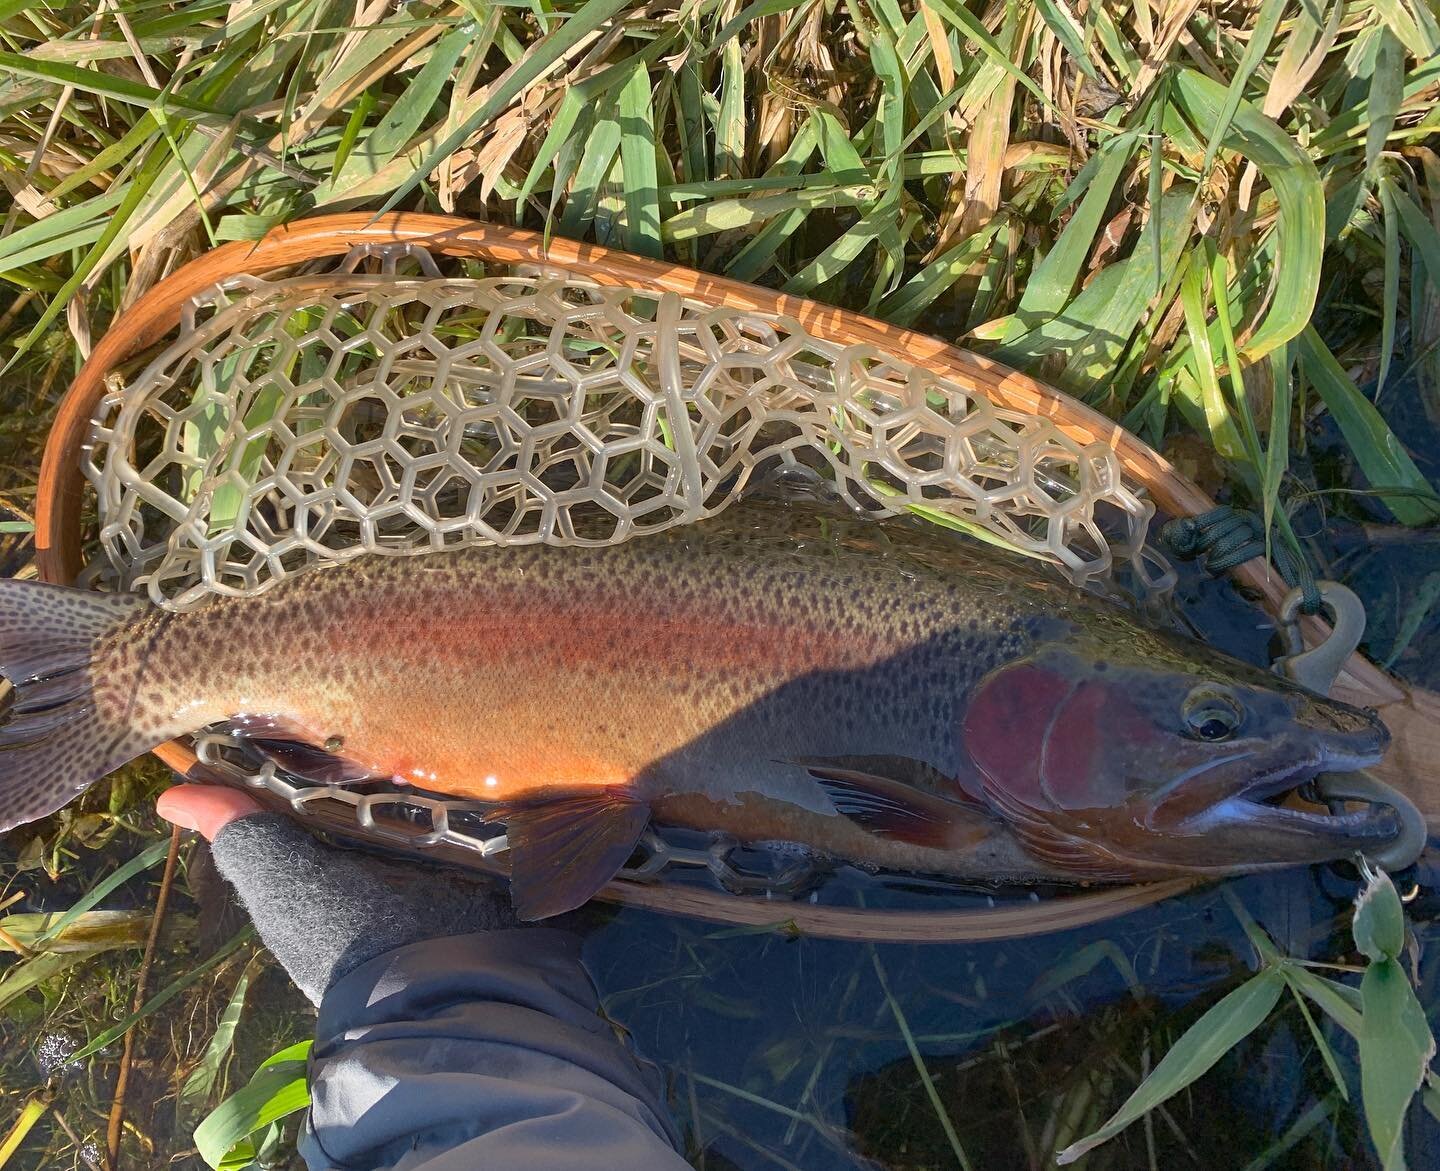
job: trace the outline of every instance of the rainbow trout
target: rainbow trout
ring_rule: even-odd
[[[1278,800],[1321,771],[1360,768],[1380,758],[1389,736],[1375,714],[1326,699],[1196,642],[1145,627],[1125,610],[1043,576],[1034,563],[891,525],[770,502],[735,506],[716,519],[604,548],[516,547],[362,559],[294,576],[255,598],[218,598],[183,614],[159,610],[144,600],[26,582],[0,581],[0,672],[12,685],[0,702],[0,829],[48,814],[112,769],[179,734],[224,724],[289,770],[322,783],[388,778],[433,792],[493,802],[509,833],[513,899],[521,916],[540,919],[582,904],[625,863],[647,822],[724,832],[746,841],[786,841],[865,867],[997,881],[1092,881],[1238,872],[1333,859],[1393,838],[1398,825],[1387,807],[1331,816],[1283,807]]]

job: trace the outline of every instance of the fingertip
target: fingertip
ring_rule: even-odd
[[[241,791],[218,786],[190,784],[181,784],[166,790],[156,801],[156,811],[159,816],[182,828],[198,831],[207,841],[212,840],[230,822],[253,813],[262,812],[263,808],[254,798]]]

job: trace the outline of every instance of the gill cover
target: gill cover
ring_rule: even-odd
[[[1004,817],[1029,850],[1046,861],[1094,878],[1130,878],[1136,869],[1123,856],[1093,839],[1101,832],[1114,836],[1116,818],[1142,823],[1146,811],[1133,793],[1134,769],[1175,738],[1159,727],[1118,675],[1069,653],[1047,651],[996,669],[980,683],[962,719],[962,743],[981,776],[986,801]]]

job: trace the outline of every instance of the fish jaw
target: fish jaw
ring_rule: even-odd
[[[1342,748],[1319,752],[1315,758],[1283,765],[1256,774],[1238,793],[1220,800],[1185,821],[1185,830],[1199,835],[1227,834],[1250,845],[1257,857],[1290,856],[1276,865],[1329,861],[1385,845],[1394,840],[1401,828],[1396,810],[1373,802],[1358,810],[1337,813],[1300,807],[1285,800],[1326,772],[1357,772],[1380,762],[1384,749],[1360,752]]]

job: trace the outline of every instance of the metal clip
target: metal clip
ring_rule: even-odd
[[[1357,648],[1365,630],[1366,616],[1363,602],[1352,590],[1331,580],[1316,583],[1323,603],[1333,619],[1332,634],[1317,646],[1306,651],[1299,630],[1300,589],[1292,589],[1282,602],[1278,619],[1289,652],[1274,663],[1272,670],[1321,695],[1327,695],[1345,664]],[[1314,779],[1315,797],[1334,813],[1342,812],[1345,800],[1387,805],[1395,814],[1401,828],[1390,843],[1366,852],[1369,862],[1388,871],[1403,869],[1415,861],[1428,843],[1428,828],[1424,816],[1406,796],[1366,772],[1322,773]]]
[[[1387,871],[1401,870],[1414,863],[1428,844],[1428,826],[1423,816],[1410,800],[1388,785],[1366,772],[1320,774],[1313,783],[1317,798],[1334,813],[1343,812],[1343,801],[1357,801],[1385,805],[1394,811],[1400,826],[1397,836],[1386,845],[1365,851],[1362,857],[1370,863]]]
[[[1287,653],[1273,664],[1273,670],[1322,695],[1328,694],[1345,663],[1358,647],[1366,626],[1365,605],[1353,591],[1335,581],[1320,581],[1317,585],[1323,604],[1334,620],[1331,635],[1316,647],[1306,650],[1299,629],[1299,608],[1303,597],[1301,589],[1292,589],[1283,600],[1279,615],[1280,629],[1286,643]]]

